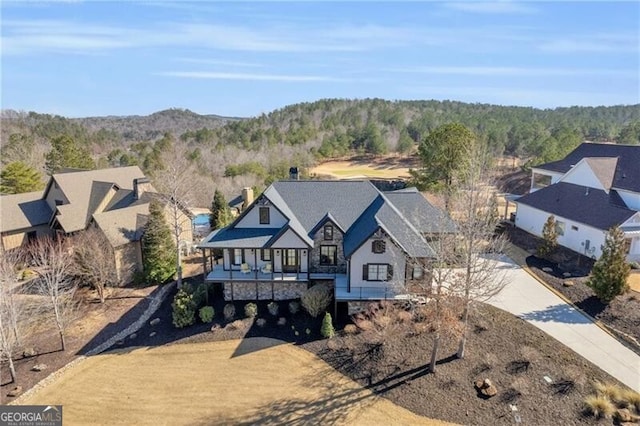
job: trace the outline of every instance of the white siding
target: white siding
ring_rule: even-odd
[[[559,216],[555,216],[556,221],[560,221],[565,223],[564,235],[558,237],[559,244],[579,253],[598,258],[601,254],[601,247],[604,242],[605,232],[601,230],[576,222],[567,219]],[[516,226],[530,233],[541,237],[544,224],[551,214],[529,206],[517,203]],[[589,246],[593,249],[588,253],[585,252],[585,241],[589,239]],[[572,226],[578,227],[573,231]]]
[[[287,219],[271,204],[269,203],[262,205],[254,203],[241,220],[235,224],[235,228],[281,228],[287,223]],[[268,207],[270,211],[270,224],[260,224],[259,215],[259,207]]]
[[[307,244],[294,232],[289,228],[285,233],[278,238],[271,246],[273,248],[308,248]]]
[[[603,190],[605,189],[586,161],[582,160],[564,175],[559,181],[563,182],[575,184]]]
[[[616,190],[627,206],[627,207],[631,209],[640,211],[640,193],[623,190],[616,189]]]
[[[350,283],[351,288],[358,287],[383,287],[391,285],[405,285],[405,270],[406,258],[404,252],[400,249],[388,238],[370,238],[359,248],[352,254],[349,265]],[[393,276],[391,282],[383,281],[367,281],[363,280],[363,265],[368,263],[383,264],[389,264],[393,266]],[[372,253],[372,240],[383,239],[386,243],[386,249],[384,253]]]

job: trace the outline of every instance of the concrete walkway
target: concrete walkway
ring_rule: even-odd
[[[640,357],[594,323],[591,319],[572,307],[534,278],[514,262],[511,258],[504,256],[498,261],[499,267],[507,273],[508,284],[500,293],[492,298],[488,303],[522,318],[556,339],[634,390],[640,391]]]

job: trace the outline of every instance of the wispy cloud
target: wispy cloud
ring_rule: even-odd
[[[503,67],[481,66],[415,66],[413,67],[399,67],[386,69],[388,72],[409,73],[433,75],[454,75],[477,76],[531,76],[535,77],[554,76],[584,76],[589,75],[596,76],[600,75],[615,76],[628,76],[633,77],[638,74],[630,71],[613,69],[600,69],[584,68],[580,69],[564,68],[546,68],[524,67]]]
[[[171,77],[176,77],[194,79],[232,80],[259,81],[297,82],[345,82],[349,80],[327,76],[305,75],[264,74],[248,73],[210,72],[202,71],[169,71],[156,73],[156,75]]]
[[[536,13],[537,9],[530,5],[513,1],[476,2],[468,1],[466,2],[457,2],[447,3],[444,5],[446,8],[469,13],[494,14],[527,14]]]
[[[579,36],[578,35],[550,40],[543,42],[538,45],[539,50],[552,53],[607,53],[630,52],[640,52],[640,33],[636,33],[602,34],[591,34]]]
[[[196,58],[175,58],[175,61],[186,63],[202,64],[211,65],[215,65],[231,67],[248,68],[261,68],[264,66],[258,63],[252,62],[236,61],[220,60],[216,59]]]

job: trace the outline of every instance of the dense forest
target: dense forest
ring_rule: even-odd
[[[351,100],[327,99],[309,103],[296,104],[256,117],[246,119],[197,114],[187,110],[172,109],[145,116],[70,118],[28,112],[2,111],[2,165],[20,161],[44,174],[49,170],[45,165],[45,156],[52,148],[52,141],[66,135],[93,158],[96,167],[120,166],[137,164],[150,174],[162,167],[158,160],[163,150],[172,142],[186,146],[189,158],[202,179],[203,199],[197,201],[206,206],[210,201],[214,188],[219,187],[227,196],[234,195],[241,186],[264,186],[274,179],[285,177],[290,164],[307,167],[318,161],[353,154],[414,153],[417,145],[436,127],[451,122],[462,123],[488,144],[496,155],[513,155],[535,162],[549,161],[557,158],[584,140],[640,144],[640,105],[603,107],[579,107],[544,109],[476,104],[448,101],[390,101],[379,99]]]

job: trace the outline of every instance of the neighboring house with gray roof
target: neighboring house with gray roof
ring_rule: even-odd
[[[640,145],[620,145],[593,143],[583,143],[563,159],[533,167],[530,193],[517,199],[516,226],[540,237],[544,224],[551,214],[556,218],[559,244],[589,257],[596,258],[600,257],[606,234],[611,227],[619,226],[625,235],[628,261],[640,261]]]
[[[142,268],[142,258],[140,242],[149,211],[149,204],[153,198],[163,201],[161,196],[154,189],[138,166],[125,167],[86,171],[82,170],[69,170],[51,175],[44,191],[24,194],[4,195],[0,197],[2,245],[2,250],[9,250],[20,246],[37,237],[59,233],[66,235],[72,235],[93,226],[100,230],[113,249],[114,268],[118,271],[119,278],[124,282],[130,281],[134,272]],[[190,213],[184,209],[184,214],[180,215],[179,221],[182,229],[181,240],[191,243],[193,239]],[[167,207],[167,220],[171,217]]]
[[[409,297],[408,286],[415,280],[422,280],[429,274],[425,269],[434,253],[428,241],[443,232],[454,232],[453,223],[446,214],[434,207],[415,189],[387,192],[381,192],[368,181],[309,181],[290,180],[274,182],[229,226],[213,232],[197,246],[205,252],[205,281],[223,284],[225,300],[288,299],[300,297],[308,287],[317,282],[324,282],[335,287],[335,301],[394,299]],[[215,262],[216,254],[221,255],[221,265]]]

